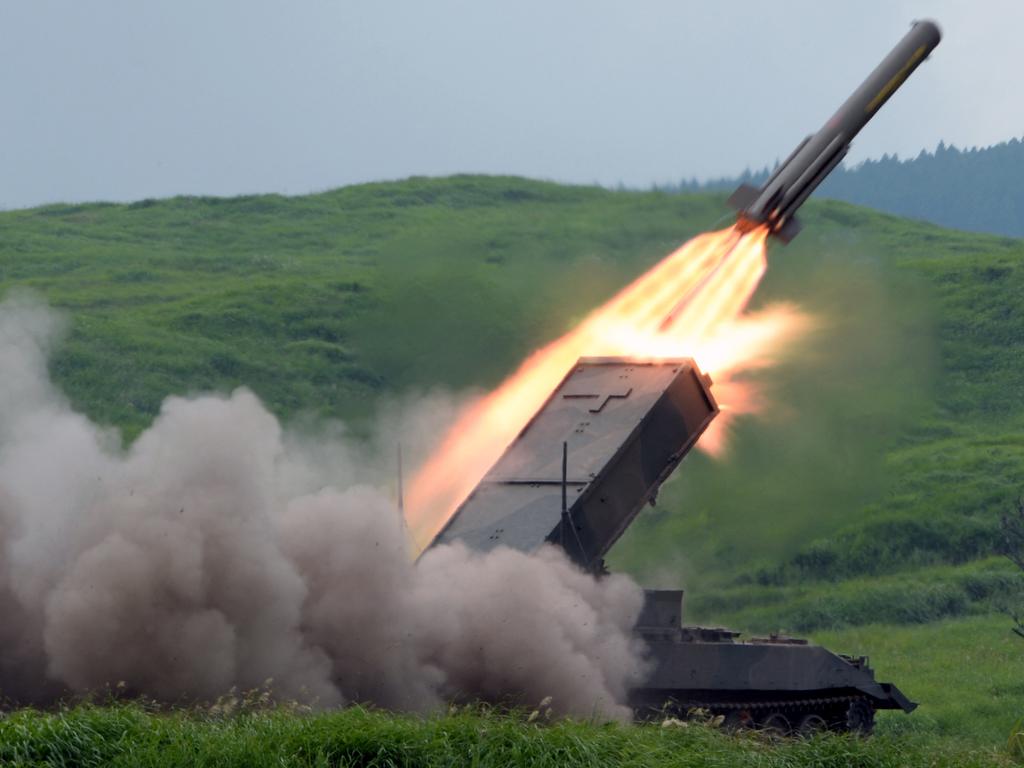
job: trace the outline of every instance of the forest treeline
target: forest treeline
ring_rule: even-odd
[[[891,214],[924,220],[951,228],[1019,237],[1024,236],[1024,140],[1014,139],[988,147],[963,149],[940,142],[934,152],[923,151],[912,159],[902,159],[892,154],[850,167],[840,166],[822,185],[815,195],[871,207]],[[758,171],[747,170],[738,177],[714,179],[702,182],[693,179],[660,188],[667,191],[694,192],[700,191],[731,190],[742,182],[762,184],[771,171],[766,168]]]

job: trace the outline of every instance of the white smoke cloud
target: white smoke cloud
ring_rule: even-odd
[[[316,439],[286,431],[250,391],[166,400],[153,424],[130,447],[71,408],[47,378],[46,359],[63,326],[59,317],[31,297],[17,296],[0,303],[0,679],[0,697],[42,703],[68,692],[85,692],[124,681],[130,690],[170,701],[216,698],[234,686],[252,689],[271,677],[276,694],[331,706],[355,700],[404,709],[426,709],[462,697],[533,703],[550,694],[559,712],[627,718],[624,696],[644,671],[640,650],[630,631],[641,605],[641,591],[623,575],[596,580],[575,568],[556,549],[529,556],[504,549],[482,556],[455,545],[430,552],[413,567],[397,510],[386,491],[357,483],[358,476],[376,477],[356,444],[322,431]]]

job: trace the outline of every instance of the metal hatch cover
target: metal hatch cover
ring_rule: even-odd
[[[690,358],[641,362],[620,358],[581,358],[454,514],[430,546],[460,541],[473,550],[486,551],[502,545],[529,553],[546,542],[559,543],[582,568],[599,571],[605,554],[666,479],[718,413],[707,379]],[[562,518],[562,443],[567,443],[567,523]]]

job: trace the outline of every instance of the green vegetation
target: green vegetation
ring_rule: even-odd
[[[882,577],[855,577],[832,583],[795,580],[782,586],[764,585],[741,580],[728,587],[695,593],[689,602],[691,614],[756,631],[767,632],[779,629],[802,633],[882,622],[890,624],[924,624],[948,617],[989,614],[1004,607],[1007,599],[1021,593],[1020,575],[1003,562],[992,560],[957,567],[939,566],[916,569]]]
[[[356,420],[366,416],[379,393],[410,388],[485,386],[495,383],[531,346],[561,331],[633,275],[718,216],[718,202],[699,197],[680,207],[678,198],[655,194],[618,196],[599,189],[569,188],[520,180],[467,177],[351,187],[309,197],[180,198],[123,205],[55,206],[0,214],[0,289],[28,286],[70,313],[70,335],[53,362],[54,377],[77,405],[98,421],[123,426],[131,436],[148,423],[167,394],[249,386],[284,417],[306,410]]]
[[[880,713],[876,729],[879,735],[890,737],[911,734],[936,739],[955,738],[960,744],[1005,745],[1010,734],[1020,729],[1024,698],[1024,660],[1020,639],[1007,631],[1007,619],[1002,616],[981,616],[940,621],[921,626],[889,626],[874,624],[837,631],[814,633],[814,640],[839,651],[868,652],[879,679],[896,680],[922,704],[910,717],[897,713]]]
[[[383,766],[584,766],[687,767],[710,766],[793,766],[899,768],[955,766],[959,768],[1011,764],[1005,756],[992,751],[966,749],[948,741],[938,744],[910,736],[867,739],[835,736],[778,743],[755,735],[731,736],[709,727],[626,726],[568,721],[542,725],[528,722],[529,717],[462,711],[425,719],[384,714],[356,707],[314,716],[269,710],[227,715],[198,711],[151,714],[139,704],[102,707],[82,706],[54,713],[20,711],[0,721],[0,763],[6,766],[72,765],[87,768],[94,766]]]
[[[220,720],[181,714],[151,716],[132,707],[14,715],[0,722],[0,749],[21,749],[24,760],[41,762],[45,733],[66,735],[108,757],[131,742],[141,765],[183,753],[226,764],[252,755],[304,764],[358,762],[372,752],[381,764],[430,764],[481,753],[480,763],[529,761],[647,764],[843,764],[878,765],[971,764],[994,756],[959,752],[954,740],[978,750],[1002,747],[1024,709],[1024,646],[998,611],[1021,594],[1020,575],[998,556],[998,520],[1024,485],[1024,241],[949,231],[832,201],[807,205],[804,233],[788,248],[774,246],[757,305],[794,301],[817,318],[816,329],[771,370],[755,375],[770,405],[763,417],[738,419],[726,460],[693,454],[617,548],[611,562],[654,586],[686,584],[689,618],[754,630],[803,632],[840,651],[871,654],[881,679],[892,680],[923,707],[911,717],[886,715],[873,742],[830,739],[776,748],[699,729],[673,731],[565,724],[539,730],[512,719],[393,719],[361,710],[291,720],[280,712]],[[124,205],[55,206],[0,214],[0,292],[26,286],[68,313],[68,336],[53,357],[51,372],[77,408],[132,438],[151,421],[165,395],[250,386],[284,420],[311,414],[341,418],[365,432],[383,395],[492,386],[536,345],[561,333],[616,289],[693,234],[725,223],[721,196],[618,192],[505,178],[456,177],[351,187],[308,197],[181,198]]]

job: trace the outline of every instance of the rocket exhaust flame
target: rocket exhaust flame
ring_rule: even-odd
[[[725,416],[756,410],[757,400],[749,386],[732,380],[734,374],[770,364],[773,351],[804,328],[806,318],[790,305],[775,306],[749,316],[743,313],[766,269],[767,226],[744,232],[733,227],[694,237],[588,316],[577,328],[531,354],[509,378],[460,417],[429,460],[414,477],[405,500],[409,527],[418,549],[425,547],[541,406],[579,357],[587,356],[619,356],[642,360],[691,357],[716,380],[715,393]],[[719,418],[702,438],[699,446],[714,454],[722,450],[724,418]]]
[[[409,524],[417,546],[425,547],[547,398],[579,356],[611,356],[640,358],[691,357],[717,379],[716,398],[725,414],[754,410],[757,404],[751,388],[731,379],[733,373],[766,364],[772,349],[801,328],[803,317],[791,307],[778,307],[750,317],[742,314],[766,269],[766,237],[789,242],[801,228],[795,213],[843,158],[855,136],[939,43],[942,35],[934,21],[918,21],[818,133],[805,139],[758,190],[743,184],[728,200],[739,212],[737,223],[731,229],[703,234],[689,241],[588,317],[579,327],[528,357],[516,373],[458,421],[435,454],[415,477],[409,496]],[[721,450],[724,419],[718,418],[702,436],[699,445],[712,453]]]

